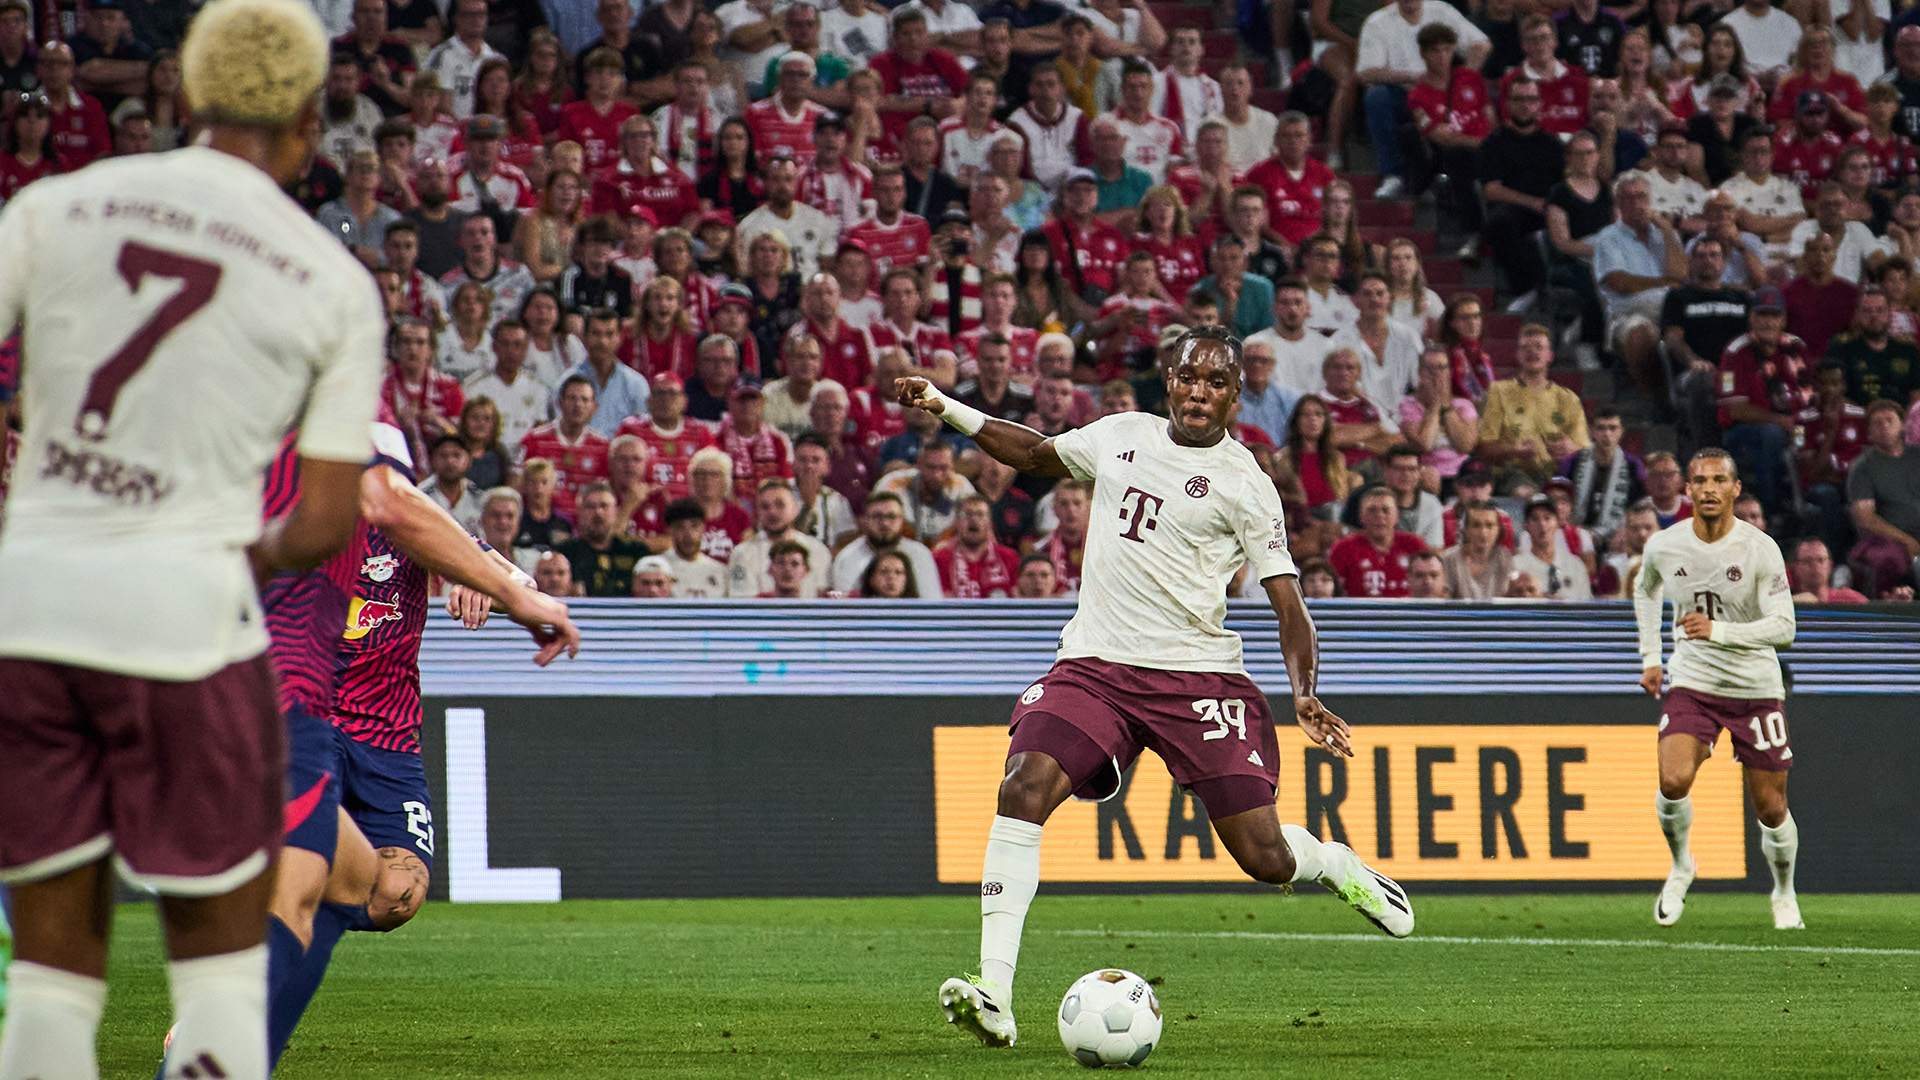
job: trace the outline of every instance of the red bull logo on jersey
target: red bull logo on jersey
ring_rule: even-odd
[[[358,640],[382,623],[402,618],[403,612],[399,604],[353,597],[349,605],[344,636],[349,640]]]
[[[397,556],[385,553],[370,556],[363,561],[359,574],[376,582],[385,582],[391,579],[400,566]]]

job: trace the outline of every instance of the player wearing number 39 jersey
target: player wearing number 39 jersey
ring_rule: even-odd
[[[1787,805],[1785,782],[1794,757],[1782,704],[1784,686],[1776,649],[1792,644],[1796,625],[1789,581],[1779,546],[1762,531],[1733,517],[1732,508],[1741,491],[1734,462],[1726,450],[1711,448],[1698,452],[1689,463],[1687,484],[1694,514],[1648,539],[1634,589],[1643,689],[1658,698],[1663,684],[1661,622],[1665,598],[1672,600],[1674,616],[1671,686],[1663,701],[1658,731],[1659,787],[1655,809],[1673,856],[1672,870],[1655,904],[1655,920],[1663,926],[1678,922],[1697,867],[1687,848],[1692,812],[1689,792],[1699,766],[1711,754],[1722,728],[1728,733],[1760,825],[1762,849],[1773,875],[1772,908],[1776,929],[1804,928],[1793,887],[1798,832]]]
[[[1244,673],[1239,636],[1224,627],[1226,585],[1243,565],[1263,584],[1275,611],[1290,680],[1294,718],[1315,743],[1351,756],[1348,726],[1318,701],[1316,635],[1299,590],[1277,492],[1246,449],[1225,434],[1242,382],[1240,343],[1221,327],[1198,327],[1180,338],[1166,376],[1171,418],[1121,413],[1050,439],[1018,424],[988,418],[915,377],[896,382],[900,403],[934,412],[1002,463],[1038,475],[1096,481],[1078,610],[1063,632],[1055,666],[1023,694],[1013,713],[1010,753],[988,842],[982,885],[981,973],[970,979],[949,979],[938,992],[947,1017],[993,1047],[1009,1046],[1016,1038],[1011,992],[1024,918],[1038,887],[1042,824],[1069,795],[1101,800],[1116,794],[1122,774],[1145,748],[1161,756],[1175,780],[1198,795],[1224,845],[1250,877],[1273,884],[1319,881],[1394,936],[1410,934],[1414,918],[1403,890],[1365,865],[1351,849],[1278,821],[1275,806],[1278,765],[1277,736],[1264,693]]]
[[[0,1050],[0,1080],[98,1075],[94,1046],[105,995],[110,860],[123,877],[160,894],[175,1020],[164,1076],[266,1080],[267,909],[282,838],[286,734],[266,657],[268,633],[255,583],[274,571],[312,568],[351,536],[382,367],[380,304],[367,273],[280,189],[308,171],[320,134],[319,94],[328,64],[328,37],[310,6],[295,0],[211,0],[197,14],[180,51],[184,91],[207,145],[111,161],[27,187],[0,212],[0,327],[23,322],[24,441],[0,552],[0,881],[12,887],[19,931]],[[300,497],[284,515],[262,522],[262,477],[290,429],[300,457]]]

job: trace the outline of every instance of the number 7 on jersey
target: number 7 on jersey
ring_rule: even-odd
[[[104,439],[119,394],[127,382],[146,365],[164,337],[208,303],[216,291],[224,270],[218,264],[128,241],[122,246],[116,266],[131,291],[137,293],[147,276],[178,278],[183,283],[179,291],[162,305],[93,375],[75,423],[76,433],[91,441]]]

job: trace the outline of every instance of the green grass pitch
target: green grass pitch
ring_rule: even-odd
[[[1014,1049],[988,1052],[942,1022],[934,998],[939,981],[975,966],[978,904],[969,898],[590,902],[513,906],[431,904],[412,924],[389,936],[349,934],[278,1075],[291,1080],[354,1078],[878,1077],[1072,1077],[1082,1071],[1060,1048],[1052,1012],[1072,979],[1099,966],[1125,966],[1157,981],[1169,1024],[1146,1069],[1160,1077],[1442,1078],[1893,1077],[1920,1073],[1920,896],[1802,896],[1807,932],[1773,932],[1763,893],[1695,895],[1679,927],[1656,928],[1647,895],[1424,897],[1413,891],[1421,923],[1414,940],[1391,942],[1330,897],[1226,894],[1039,898],[1030,916],[1015,1004],[1023,1037]],[[103,1077],[151,1077],[169,1012],[151,908],[130,905],[118,917],[111,1000],[102,1035]]]

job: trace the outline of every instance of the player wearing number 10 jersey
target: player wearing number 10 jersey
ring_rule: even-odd
[[[1350,756],[1349,728],[1316,698],[1316,639],[1289,553],[1278,495],[1249,452],[1225,434],[1242,385],[1240,343],[1221,327],[1199,327],[1180,337],[1165,375],[1171,419],[1140,413],[1118,414],[1053,438],[1008,421],[990,419],[914,377],[898,380],[900,403],[935,412],[997,460],[1030,473],[1096,482],[1078,610],[1062,633],[1056,665],[1023,694],[1013,713],[1010,753],[986,850],[982,887],[981,974],[945,982],[937,995],[948,1018],[993,1047],[1011,1046],[1017,1036],[1010,995],[1024,919],[1038,886],[1042,824],[1070,794],[1100,800],[1116,794],[1123,773],[1145,748],[1161,757],[1176,780],[1200,797],[1224,845],[1250,877],[1274,884],[1319,881],[1396,937],[1411,933],[1414,915],[1400,887],[1367,867],[1351,849],[1277,820],[1278,739],[1264,693],[1245,674],[1240,636],[1224,627],[1227,583],[1243,565],[1262,583],[1277,616],[1295,719],[1315,743]]]
[[[180,52],[185,92],[208,145],[106,162],[26,187],[0,215],[0,327],[23,321],[25,442],[0,549],[0,877],[12,887],[19,931],[0,1057],[0,1079],[94,1076],[112,898],[107,867],[160,894],[176,1023],[164,1075],[265,1080],[267,903],[282,837],[285,730],[276,706],[256,574],[314,566],[349,539],[382,369],[380,304],[367,273],[280,189],[307,171],[320,135],[319,92],[327,67],[327,36],[310,6],[295,0],[212,0],[197,14]],[[289,429],[301,455],[301,497],[284,517],[262,522],[262,476]]]
[[[1673,866],[1654,908],[1660,925],[1677,923],[1697,868],[1687,847],[1692,811],[1689,792],[1699,766],[1711,754],[1722,728],[1727,731],[1760,824],[1762,850],[1773,876],[1772,911],[1777,929],[1804,929],[1794,890],[1797,829],[1787,806],[1786,785],[1793,754],[1782,705],[1784,686],[1776,649],[1792,644],[1796,623],[1789,581],[1779,546],[1762,531],[1734,517],[1732,508],[1741,491],[1735,464],[1726,450],[1712,448],[1699,451],[1688,464],[1688,492],[1693,504],[1692,517],[1655,534],[1646,543],[1635,590],[1635,610],[1643,665],[1642,688],[1658,698],[1662,682],[1661,618],[1665,596],[1672,601],[1675,616],[1671,687],[1663,702],[1659,730],[1659,788],[1655,809],[1673,855]]]

